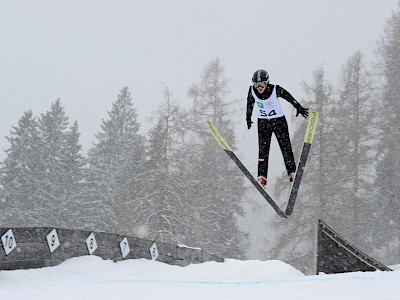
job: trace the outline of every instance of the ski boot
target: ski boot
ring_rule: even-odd
[[[289,181],[292,183],[294,181],[295,177],[295,173],[291,173],[287,176],[289,176]]]
[[[259,176],[258,175],[257,180],[261,186],[265,189],[266,188],[267,180],[264,176]]]

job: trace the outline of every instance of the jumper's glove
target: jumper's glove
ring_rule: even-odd
[[[296,118],[300,113],[304,118],[307,118],[309,114],[309,110],[308,108],[304,108],[300,106],[301,107],[297,108]]]
[[[252,123],[251,119],[246,119],[247,123],[247,124],[248,129],[250,129],[252,125],[253,121]]]

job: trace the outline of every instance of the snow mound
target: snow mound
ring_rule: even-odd
[[[142,259],[137,259],[115,262],[108,260],[104,260],[95,256],[84,256],[70,259],[64,262],[57,267],[47,268],[46,272],[52,273],[52,268],[57,273],[61,272],[75,276],[85,276],[92,277],[95,273],[97,278],[104,277],[105,280],[112,278],[116,279],[120,276],[130,276],[133,278],[139,278],[143,281],[150,281],[156,279],[162,281],[203,281],[218,282],[222,280],[227,282],[232,281],[243,281],[243,277],[248,281],[259,281],[283,278],[298,277],[305,275],[288,264],[276,260],[264,261],[249,260],[245,261],[230,259],[226,259],[224,263],[218,262],[207,262],[199,264],[192,264],[184,267],[176,266],[172,266],[164,263]]]

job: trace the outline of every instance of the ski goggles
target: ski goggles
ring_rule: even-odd
[[[267,82],[265,81],[261,81],[263,82],[256,82],[253,84],[255,88],[261,87],[266,88],[267,84]]]

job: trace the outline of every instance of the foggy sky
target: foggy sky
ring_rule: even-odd
[[[205,67],[214,57],[219,57],[231,89],[228,100],[243,99],[243,109],[252,74],[256,69],[263,68],[269,71],[272,83],[279,84],[287,89],[301,102],[305,96],[301,87],[302,80],[311,81],[313,71],[322,64],[333,84],[337,82],[341,66],[355,51],[360,50],[365,54],[368,62],[374,58],[374,50],[386,23],[392,12],[399,9],[398,0],[248,0],[244,1],[210,0],[169,0],[135,1],[131,0],[95,1],[70,0],[66,1],[42,0],[36,1],[2,0],[0,8],[0,109],[0,160],[5,158],[4,149],[9,147],[4,136],[8,136],[12,125],[16,125],[24,111],[31,109],[35,116],[45,113],[56,99],[60,98],[71,121],[77,120],[82,134],[81,141],[86,151],[95,140],[94,135],[100,131],[101,120],[105,118],[122,87],[128,86],[133,96],[144,134],[151,125],[148,118],[153,116],[163,98],[163,82],[172,90],[173,100],[183,105],[192,102],[187,96],[187,89],[193,82],[198,82]],[[242,134],[247,131],[243,111]],[[254,130],[248,135],[254,138]]]

